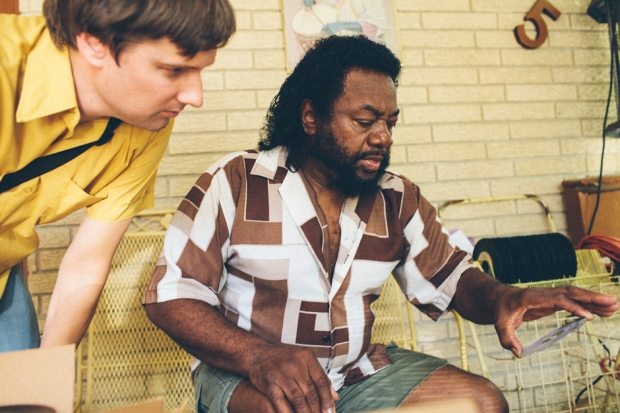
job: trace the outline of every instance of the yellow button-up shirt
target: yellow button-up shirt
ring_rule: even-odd
[[[116,222],[132,217],[143,209],[153,207],[153,192],[157,169],[167,145],[172,127],[171,121],[165,129],[153,132],[122,123],[116,130],[113,138],[103,146],[94,146],[78,157],[60,167],[0,195],[0,297],[3,290],[10,268],[36,250],[39,241],[34,225],[53,222],[83,207],[92,219],[104,222]],[[53,43],[42,17],[0,15],[0,179],[7,174],[20,170],[36,158],[79,146],[99,139],[107,123],[107,118],[81,124],[68,49],[59,50]]]

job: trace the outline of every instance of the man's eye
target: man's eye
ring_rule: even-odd
[[[168,71],[172,76],[177,76],[183,73],[183,68],[169,68]]]
[[[372,124],[375,122],[371,121],[363,120],[358,120],[357,123],[361,126],[366,128],[372,126]]]

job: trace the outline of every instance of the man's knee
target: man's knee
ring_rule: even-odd
[[[228,405],[228,413],[241,413],[264,412],[275,412],[269,399],[255,388],[247,379],[245,379],[239,383],[233,392]]]
[[[483,377],[465,371],[450,365],[448,365],[439,369],[418,386],[410,395],[405,402],[405,404],[413,404],[451,399],[467,398],[475,401],[479,408],[481,413],[501,413],[508,412],[508,404],[500,389],[490,381]]]
[[[496,412],[503,413],[509,411],[509,407],[506,399],[502,392],[495,384],[483,377],[477,376],[479,380],[472,386],[473,393],[478,405],[479,405],[482,413],[491,412]]]

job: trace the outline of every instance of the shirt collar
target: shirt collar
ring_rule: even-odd
[[[278,146],[268,151],[260,151],[253,167],[250,173],[253,175],[260,176],[281,183],[287,174],[286,161],[288,154],[287,149],[282,146]]]
[[[22,89],[16,113],[16,121],[22,123],[52,115],[64,112],[63,119],[70,130],[74,129],[80,119],[68,48],[64,47],[60,51],[54,44],[48,30],[44,30],[36,43],[28,55],[25,66]]]

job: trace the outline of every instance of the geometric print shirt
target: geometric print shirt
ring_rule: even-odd
[[[181,203],[168,228],[162,253],[145,296],[145,304],[180,299],[198,299],[215,307],[228,319],[239,327],[257,334],[271,342],[298,345],[311,349],[337,389],[363,379],[392,363],[383,346],[370,344],[374,316],[370,306],[378,297],[381,287],[392,274],[408,299],[424,313],[435,320],[447,311],[462,273],[473,267],[470,255],[448,244],[448,235],[439,222],[434,208],[420,194],[419,188],[405,178],[387,171],[376,194],[345,199],[340,218],[341,236],[339,250],[333,275],[326,266],[328,226],[320,211],[312,188],[306,185],[299,172],[291,172],[285,166],[287,151],[280,146],[269,151],[249,151],[233,153],[223,158],[203,173]]]

